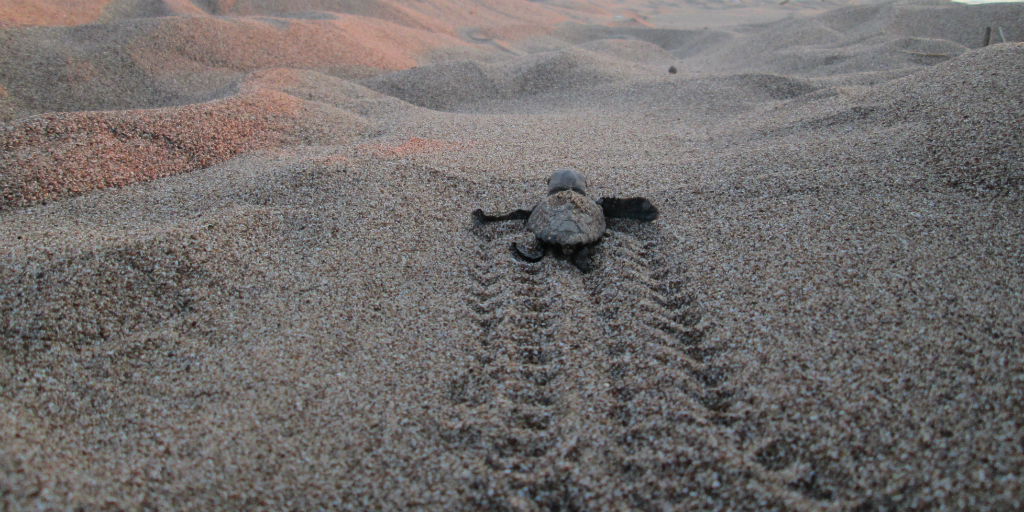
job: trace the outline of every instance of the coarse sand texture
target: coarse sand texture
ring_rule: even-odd
[[[604,0],[77,0],[0,2],[0,510],[725,510],[729,511],[1024,510],[1024,42],[1024,3],[965,5],[940,0],[608,2]],[[473,211],[500,214],[536,206],[559,168],[583,174],[589,198],[646,198],[660,215],[650,223],[608,214],[581,267],[570,249],[533,261],[513,249],[536,241],[525,219],[477,224]]]

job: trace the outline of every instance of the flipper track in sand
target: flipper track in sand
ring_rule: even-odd
[[[521,223],[514,222],[474,229],[480,240],[466,301],[477,328],[474,364],[450,385],[449,442],[472,463],[468,485],[473,505],[500,510],[583,510],[625,506],[629,508],[667,508],[733,503],[738,488],[747,504],[812,510],[820,507],[740,449],[733,427],[742,417],[732,412],[735,390],[729,387],[729,370],[716,364],[720,350],[708,342],[707,329],[686,289],[686,275],[665,263],[660,251],[667,241],[656,225],[609,232],[594,256],[594,272],[584,275],[565,261],[550,257],[535,265],[517,261],[508,250],[512,241],[524,239]],[[733,496],[717,498],[727,484]]]

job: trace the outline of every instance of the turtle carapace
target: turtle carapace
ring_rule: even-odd
[[[587,183],[583,175],[573,170],[560,170],[554,172],[548,180],[548,194],[531,210],[516,210],[506,215],[492,216],[486,215],[479,209],[473,212],[474,225],[480,226],[487,223],[514,220],[526,220],[528,229],[536,236],[539,252],[524,251],[516,243],[512,243],[513,252],[526,261],[535,262],[540,261],[550,247],[555,246],[572,261],[575,266],[585,273],[590,271],[590,248],[601,239],[605,232],[606,218],[620,218],[648,222],[654,221],[658,216],[658,210],[645,198],[624,198],[606,197],[595,202],[588,197]]]

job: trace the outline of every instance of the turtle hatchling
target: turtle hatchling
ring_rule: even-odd
[[[601,239],[605,232],[607,218],[631,219],[643,222],[650,222],[657,219],[658,211],[650,201],[641,197],[627,198],[606,197],[594,202],[588,195],[586,179],[581,173],[573,170],[557,170],[548,179],[548,194],[531,210],[516,210],[506,215],[490,216],[477,209],[472,214],[475,225],[480,226],[486,223],[515,220],[526,220],[528,229],[536,236],[539,252],[525,252],[516,243],[512,243],[512,251],[523,259],[532,262],[540,261],[551,246],[555,246],[572,261],[575,266],[585,273],[590,271],[590,248]]]

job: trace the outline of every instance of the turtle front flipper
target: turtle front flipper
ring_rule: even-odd
[[[645,222],[651,222],[657,219],[659,215],[657,208],[648,200],[642,197],[626,198],[605,197],[597,202],[601,207],[606,218],[615,218],[630,219]]]
[[[489,223],[513,220],[527,220],[532,212],[529,210],[515,210],[509,214],[496,216],[491,216],[484,214],[480,208],[472,212],[473,221],[475,226],[480,226]]]
[[[541,261],[547,252],[548,248],[548,245],[544,243],[538,243],[538,251],[532,252],[523,251],[515,241],[511,245],[513,253],[527,262],[534,263]]]

